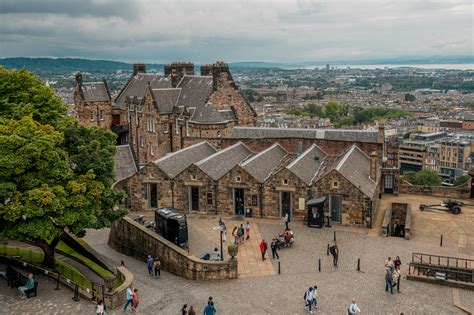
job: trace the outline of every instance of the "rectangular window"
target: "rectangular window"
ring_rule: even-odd
[[[175,128],[176,134],[179,134],[179,126],[178,119],[176,119],[176,123]]]
[[[150,155],[153,156],[154,156],[154,147],[152,143],[149,144],[150,150]]]
[[[165,133],[165,134],[169,132],[169,127],[168,123],[167,123],[163,125],[163,133]]]
[[[140,136],[140,147],[144,147],[145,141],[144,142],[144,137],[142,136]]]
[[[193,174],[189,177],[191,177],[191,180],[196,180],[197,178],[198,177],[194,174]]]
[[[94,116],[95,118],[94,112],[95,111],[90,111],[90,121],[94,121]]]
[[[150,183],[148,184],[147,185],[147,191],[148,207],[151,208],[157,208],[158,206],[158,185],[155,183]]]
[[[282,182],[283,185],[288,185],[289,181],[288,183],[288,179],[283,179]]]
[[[207,193],[207,199],[206,197],[207,203],[207,205],[212,205],[213,203],[213,194],[211,193]]]
[[[240,176],[236,176],[235,181],[237,182],[241,182],[241,177]]]
[[[103,110],[99,110],[99,120],[102,121],[104,120],[104,115]]]
[[[186,132],[186,136],[189,136],[189,121],[186,121],[185,126]]]
[[[251,200],[253,201],[251,202],[252,206],[257,206],[258,204],[258,200],[257,195],[252,195]]]
[[[338,183],[339,185],[338,181],[333,181],[332,184],[332,188],[338,188]]]

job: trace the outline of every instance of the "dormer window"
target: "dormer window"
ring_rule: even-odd
[[[241,182],[241,176],[236,176],[235,181],[239,183]]]
[[[339,188],[339,182],[337,181],[332,181],[332,185],[331,185],[333,189],[335,189]]]
[[[288,179],[283,179],[282,182],[283,185],[288,185],[289,182]]]

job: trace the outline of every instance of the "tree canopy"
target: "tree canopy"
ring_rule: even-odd
[[[123,193],[112,188],[114,176],[115,135],[109,131],[96,127],[88,128],[81,126],[66,114],[66,106],[54,93],[39,80],[25,70],[18,70],[7,71],[0,67],[0,165],[0,236],[21,240],[27,240],[40,246],[45,252],[44,264],[52,266],[54,262],[54,249],[65,229],[78,236],[83,236],[86,228],[93,227],[99,228],[110,224],[110,222],[126,213],[122,210],[116,211],[113,209],[123,197]]]
[[[442,182],[442,178],[441,178],[436,171],[425,169],[427,170],[422,170],[416,173],[410,172],[404,175],[403,174],[403,179],[414,185],[427,186],[441,186]]]

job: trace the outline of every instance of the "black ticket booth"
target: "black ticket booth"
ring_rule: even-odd
[[[326,197],[319,197],[321,198],[317,198],[308,200],[307,205],[307,217],[308,227],[313,227],[322,228],[324,224],[324,202],[325,204]]]
[[[169,241],[183,248],[188,248],[188,238],[187,223],[186,216],[178,212],[173,208],[161,208],[155,211],[155,231]]]

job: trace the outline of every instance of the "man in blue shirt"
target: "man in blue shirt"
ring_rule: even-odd
[[[204,308],[204,315],[216,315],[216,310],[214,306],[214,303],[212,301],[208,301],[208,305]]]

